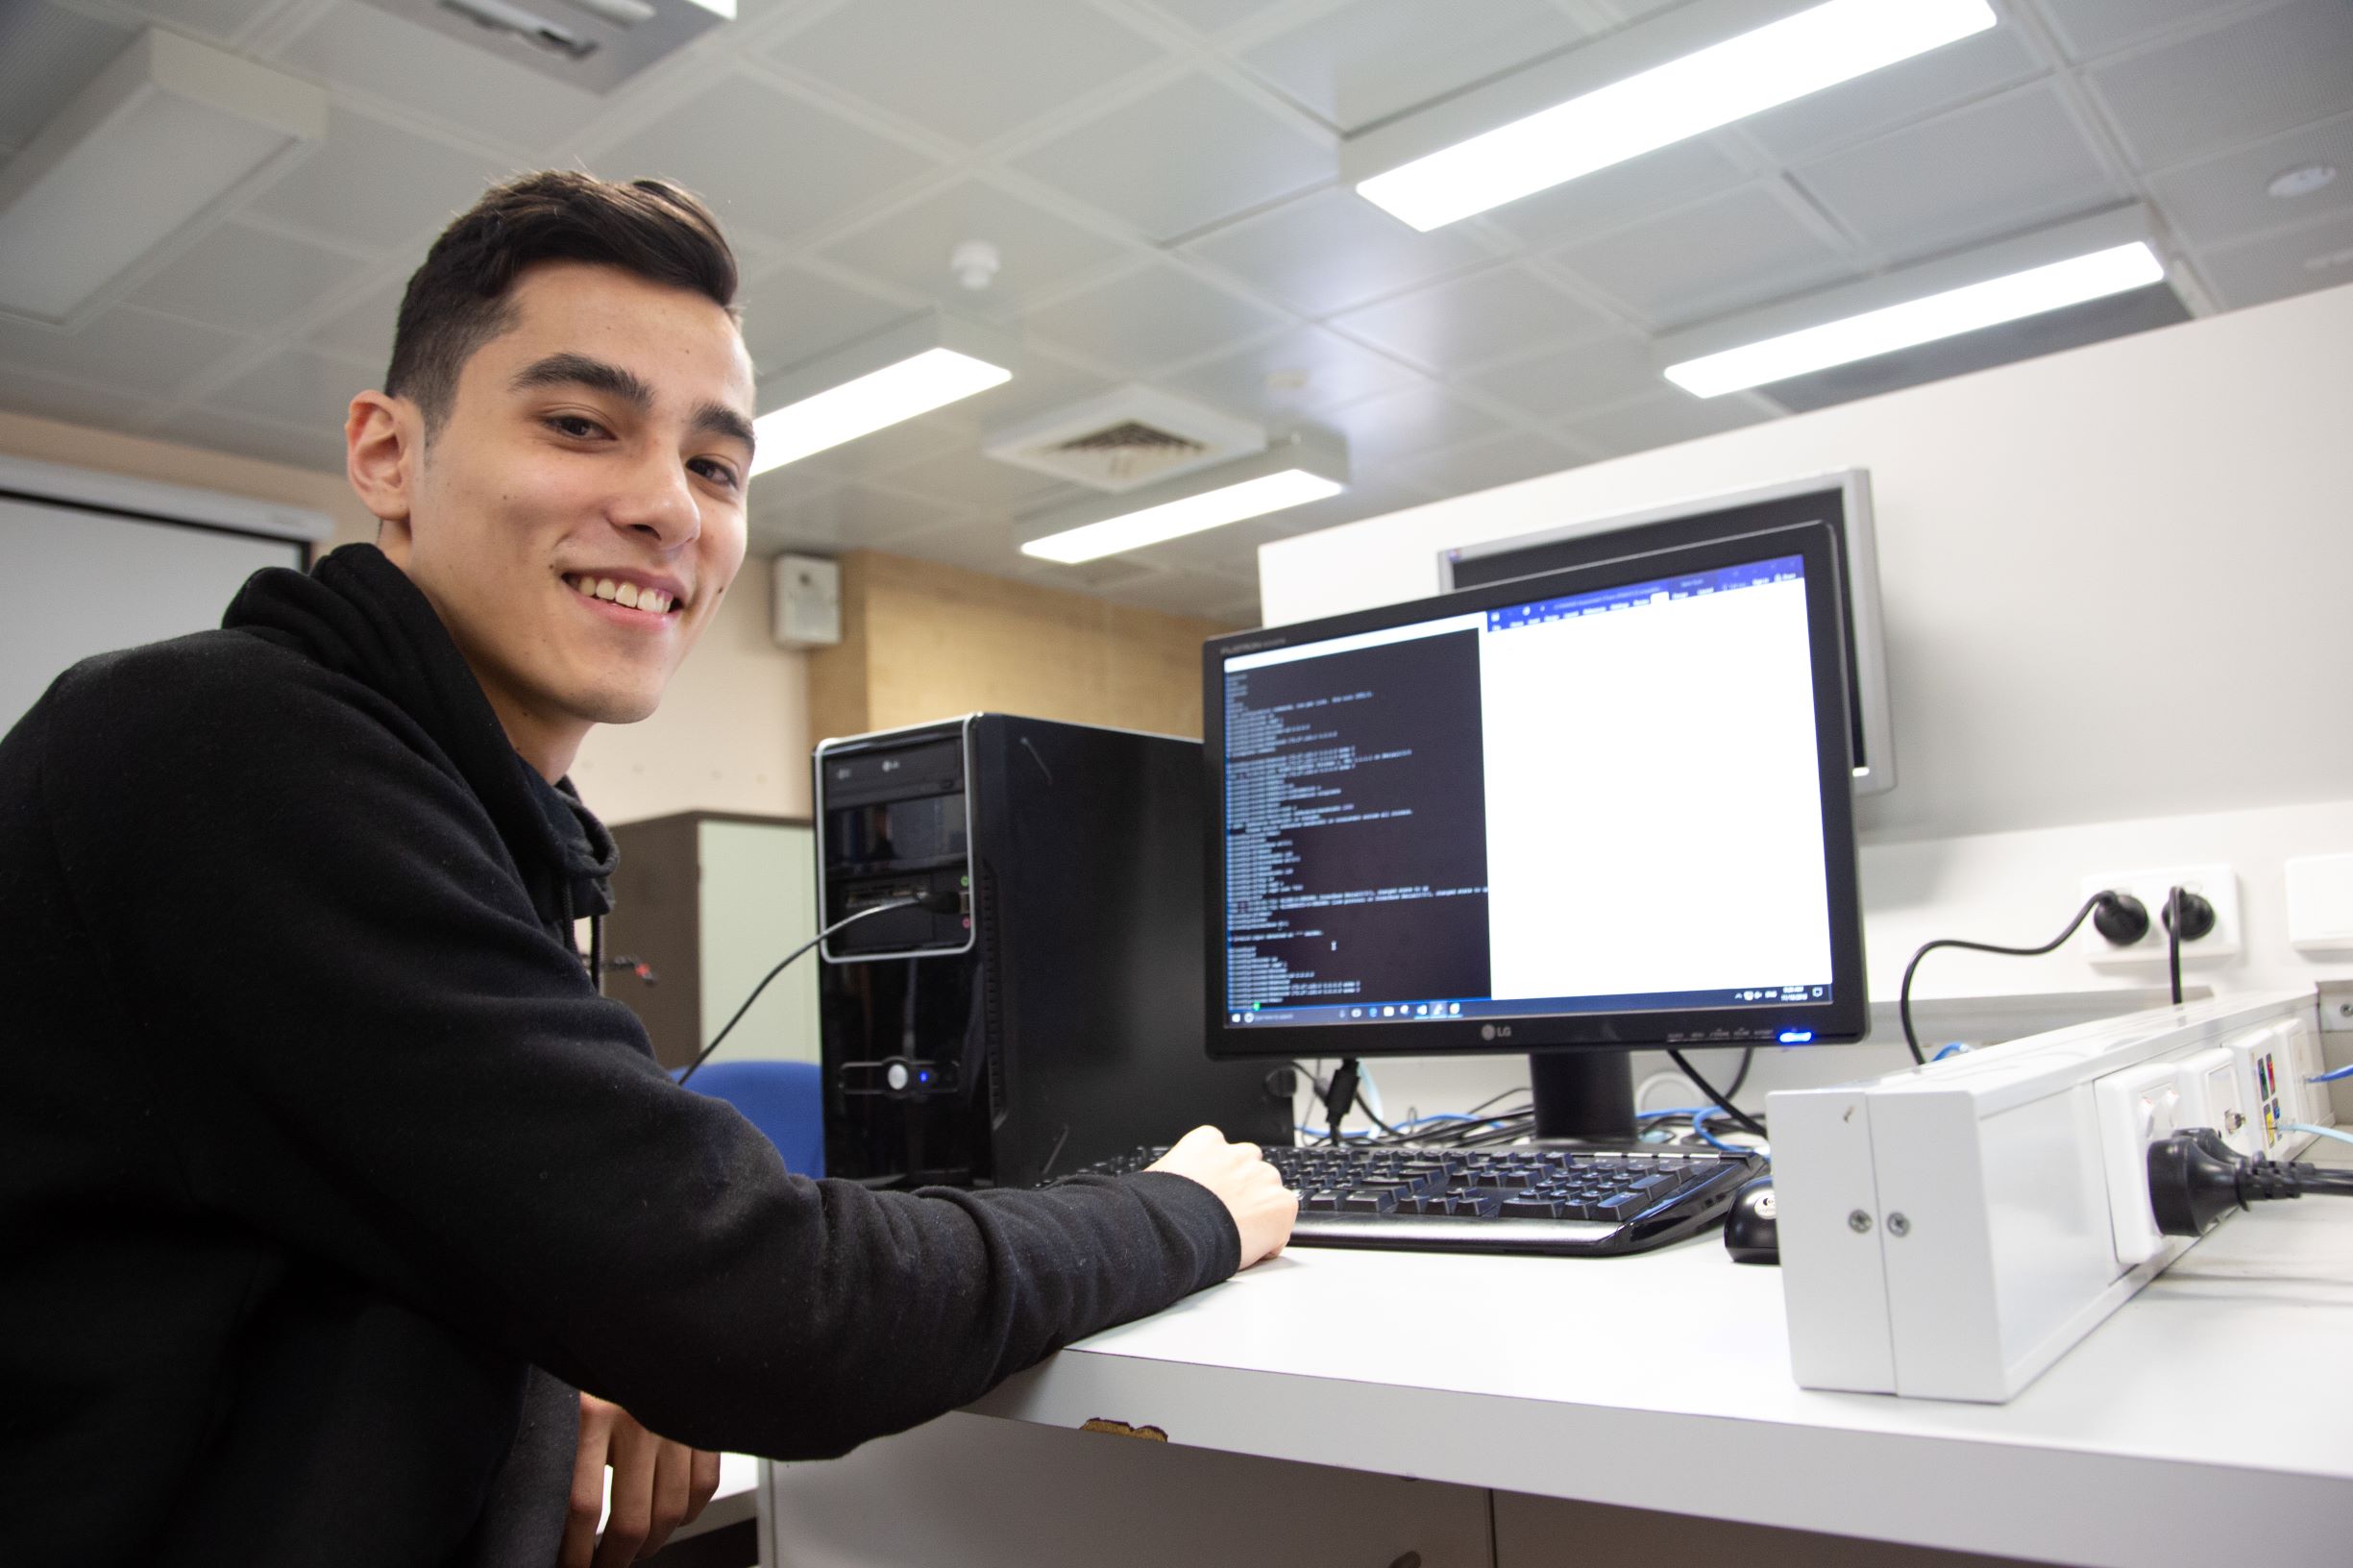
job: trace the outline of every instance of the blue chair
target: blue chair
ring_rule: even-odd
[[[791,1061],[742,1060],[706,1063],[686,1087],[691,1090],[729,1103],[775,1144],[791,1172],[815,1179],[824,1175],[821,1080],[821,1070],[816,1064]]]

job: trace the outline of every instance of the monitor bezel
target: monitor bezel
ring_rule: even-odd
[[[1208,1054],[1233,1060],[1331,1056],[1441,1056],[1629,1047],[1755,1045],[1802,1031],[1811,1043],[1856,1042],[1868,1033],[1869,1014],[1854,823],[1836,533],[1826,522],[1812,522],[1765,530],[1742,538],[1651,552],[1314,621],[1231,634],[1203,644],[1205,803],[1205,997]],[[1401,626],[1423,621],[1590,592],[1790,554],[1803,559],[1830,934],[1832,995],[1821,1002],[1776,1002],[1707,1008],[1523,1016],[1505,1019],[1409,1019],[1260,1027],[1231,1023],[1225,1002],[1226,919],[1223,668],[1225,658]]]
[[[1852,769],[1856,795],[1879,795],[1895,788],[1897,774],[1869,469],[1855,467],[1732,492],[1694,498],[1642,510],[1589,518],[1524,533],[1448,548],[1437,552],[1436,587],[1440,594],[1457,591],[1464,574],[1482,576],[1476,587],[1502,581],[1491,575],[1517,556],[1541,562],[1514,577],[1704,541],[1677,539],[1649,543],[1661,535],[1714,524],[1734,530],[1714,535],[1728,538],[1756,529],[1743,515],[1819,496],[1835,502],[1833,522],[1839,543],[1852,714],[1862,747]],[[1787,526],[1777,517],[1761,527]],[[1549,562],[1566,550],[1571,559]]]

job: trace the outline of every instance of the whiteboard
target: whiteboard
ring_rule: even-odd
[[[268,566],[303,568],[303,543],[61,504],[0,497],[0,573],[12,587],[14,601],[0,619],[0,733],[12,727],[62,670],[90,655],[217,626],[232,598],[250,574]]]

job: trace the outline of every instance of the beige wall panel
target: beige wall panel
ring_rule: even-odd
[[[1085,596],[990,576],[934,563],[861,551],[845,560],[845,600],[859,610],[859,647],[830,651],[836,672],[862,665],[866,696],[861,729],[886,729],[977,710],[1002,711],[1079,723],[1199,736],[1198,651],[1203,639],[1227,628],[1216,624],[1115,605]]]

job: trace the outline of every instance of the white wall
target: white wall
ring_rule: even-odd
[[[2353,733],[2341,689],[2353,675],[2353,617],[2341,604],[2353,559],[2353,285],[1549,476],[1262,547],[1261,585],[1269,625],[1430,595],[1439,549],[1859,464],[1873,472],[1899,781],[1892,794],[1858,803],[1872,993],[1888,999],[1918,943],[1944,934],[2025,945],[2048,940],[2079,904],[2078,877],[2100,870],[2226,860],[2239,871],[2248,946],[2241,961],[2192,967],[2192,977],[2229,991],[2353,975],[2353,964],[2314,962],[2287,946],[2282,862],[2295,855],[2353,851]],[[2161,975],[2092,967],[2088,933],[2051,959],[2025,961],[1940,952],[1922,968],[1922,996],[2054,992],[2160,983]],[[1439,1076],[1419,1103],[1503,1074],[1500,1063],[1467,1080]],[[1883,1045],[1852,1053],[1855,1072],[1892,1064]]]
[[[1305,619],[1432,594],[1440,548],[1859,464],[1873,471],[1900,785],[1861,804],[1867,842],[2340,798],[2353,794],[2353,725],[2329,722],[2335,684],[2353,674],[2353,619],[2341,607],[2353,556],[2353,289],[2351,285],[1533,479],[1262,547],[1260,578],[1268,623]]]

